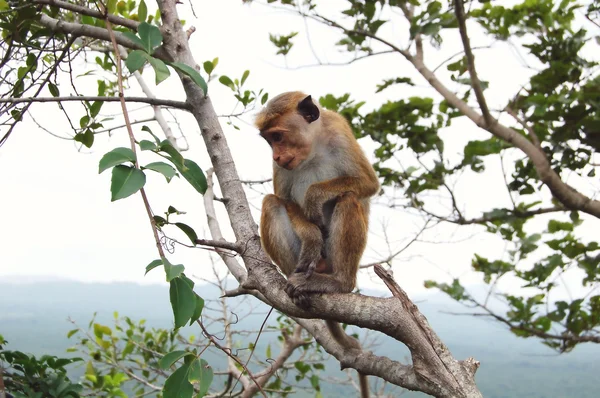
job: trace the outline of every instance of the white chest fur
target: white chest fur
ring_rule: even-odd
[[[323,156],[323,154],[317,154],[314,158],[293,170],[280,170],[284,175],[283,181],[287,182],[282,187],[282,193],[290,199],[302,206],[303,206],[306,192],[311,185],[319,182],[328,180],[345,175],[340,165],[333,161],[333,157],[329,156]]]

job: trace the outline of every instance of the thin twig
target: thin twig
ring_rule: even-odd
[[[246,366],[242,363],[240,359],[235,356],[231,351],[231,349],[221,346],[219,342],[215,339],[213,335],[208,332],[203,324],[200,320],[196,320],[197,323],[201,328],[205,336],[219,349],[241,366],[252,380],[265,398],[268,398],[265,392],[260,384]]]
[[[121,102],[119,101],[144,103],[156,106],[164,106],[176,108],[184,110],[189,110],[189,105],[185,102],[144,97],[123,97],[91,96],[76,96],[54,97],[38,97],[34,96],[32,97],[10,98],[0,98],[0,103],[10,103],[14,104],[23,103],[32,103],[37,102],[41,103],[48,102],[86,101]]]
[[[464,8],[463,5],[462,0],[455,0],[455,12],[459,25],[459,29],[465,52],[472,86],[483,115],[486,125],[491,127],[495,120],[490,113],[475,66],[475,61],[470,44],[470,40],[467,33]]]
[[[130,147],[134,154],[136,153],[136,140],[131,125],[124,95],[121,60],[119,49],[112,27],[111,23],[105,16],[105,24],[110,36],[111,41],[116,59],[119,98],[130,141]],[[151,226],[155,240],[156,247],[161,258],[165,258],[165,256],[158,233],[158,228],[154,219],[152,211],[143,186],[140,191],[143,201]],[[98,5],[107,15],[107,11],[102,3],[98,3]],[[139,165],[136,155],[135,167],[139,169]]]

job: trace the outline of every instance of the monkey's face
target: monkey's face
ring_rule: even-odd
[[[273,160],[279,167],[289,170],[293,170],[310,158],[314,144],[314,138],[321,128],[320,111],[319,107],[313,102],[311,97],[299,92],[283,93],[269,102],[266,108],[257,115],[256,124],[260,131],[260,135],[266,140],[273,150]]]
[[[309,156],[311,152],[311,141],[306,135],[289,125],[285,126],[282,125],[271,128],[267,131],[262,132],[261,136],[268,142],[272,149],[272,157],[274,162],[280,167],[289,170],[293,170],[302,164]]]

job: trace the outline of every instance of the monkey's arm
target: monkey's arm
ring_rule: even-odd
[[[369,166],[361,177],[347,176],[341,177],[313,184],[307,190],[304,202],[304,213],[309,221],[323,227],[323,210],[324,206],[327,202],[336,200],[342,195],[349,192],[354,193],[357,199],[361,199],[370,197],[376,194],[379,189],[379,183],[373,169]]]

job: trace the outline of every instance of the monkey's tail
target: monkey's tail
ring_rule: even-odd
[[[326,324],[330,332],[335,339],[339,343],[347,349],[361,349],[360,343],[354,338],[346,334],[342,327],[340,323],[334,321],[326,320]],[[367,376],[359,372],[358,373],[359,382],[360,388],[361,398],[369,398],[370,394],[369,386]]]
[[[369,385],[367,376],[359,372],[358,371],[359,384],[360,386],[361,398],[369,398],[370,394]]]

